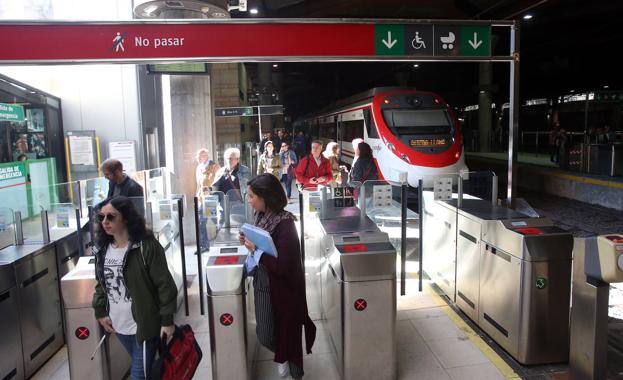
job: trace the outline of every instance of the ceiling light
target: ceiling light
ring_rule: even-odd
[[[274,68],[278,68],[278,64],[273,64],[272,67]]]
[[[419,66],[419,64],[414,64],[413,66],[414,68],[418,68]]]
[[[604,85],[603,87],[604,89],[608,89],[609,87],[609,85]]]
[[[523,16],[524,21],[525,20],[529,20],[533,18],[533,15],[531,14],[527,14]]]
[[[250,8],[250,13],[253,14],[258,14],[258,9],[256,8],[252,8],[251,10]]]

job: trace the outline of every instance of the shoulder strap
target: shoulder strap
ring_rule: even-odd
[[[363,177],[361,182],[363,183],[366,180],[370,173],[372,168],[372,165],[374,165],[374,161],[372,160],[369,164],[367,168],[366,172]]]

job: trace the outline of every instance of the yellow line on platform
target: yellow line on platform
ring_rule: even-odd
[[[588,177],[584,177],[562,173],[551,171],[546,172],[552,176],[577,182],[585,183],[594,185],[607,187],[619,189],[623,189],[623,183],[611,181],[596,179]]]
[[[425,290],[434,300],[439,306],[445,306],[441,308],[444,312],[452,321],[469,339],[498,369],[506,379],[522,379],[483,339],[468,325],[465,322],[441,297],[428,286],[425,286]]]

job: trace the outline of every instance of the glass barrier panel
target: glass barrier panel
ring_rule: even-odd
[[[9,208],[5,207],[0,207],[0,249],[4,248],[11,245],[15,245],[15,223],[13,210]]]
[[[150,201],[156,201],[169,196],[168,186],[169,182],[168,177],[168,172],[163,168],[157,168],[144,171],[141,178],[137,174],[137,182],[144,184],[145,193]]]
[[[85,190],[83,195],[85,199],[87,207],[96,205],[100,202],[107,198],[109,187],[109,182],[105,177],[101,177],[84,180],[82,185]]]
[[[456,292],[456,279],[455,275],[456,261],[456,247],[458,210],[457,205],[459,198],[459,183],[462,179],[459,173],[450,173],[433,176],[425,176],[423,180],[422,199],[422,213],[420,221],[420,234],[422,238],[422,250],[421,258],[423,265],[424,272],[454,303]]]
[[[461,172],[463,200],[481,200],[497,204],[497,191],[498,187],[497,184],[498,178],[494,172],[490,171],[476,171],[472,172]]]
[[[202,252],[210,248],[210,242],[216,240],[218,236],[218,234],[224,223],[224,216],[225,194],[221,192],[216,192],[206,191],[199,199],[199,203],[197,219],[199,223],[200,247]]]
[[[229,227],[239,227],[245,223],[252,223],[252,213],[247,209],[251,207],[248,206],[248,202],[245,202],[245,194],[237,189],[233,189],[228,191],[226,195],[226,201],[228,205],[229,221]],[[249,213],[251,216],[249,219]]]
[[[76,206],[72,203],[56,203],[49,205],[48,211],[48,223],[50,235],[50,240],[53,241],[59,240],[68,235],[76,231],[78,220],[76,220]]]

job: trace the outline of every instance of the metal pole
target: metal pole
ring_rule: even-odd
[[[513,56],[513,60],[510,64],[510,85],[509,131],[508,162],[507,205],[511,208],[515,208],[515,203],[517,184],[516,185],[517,171],[517,151],[518,129],[519,95],[520,55],[519,50],[520,43],[519,34],[519,26],[516,21],[511,28],[511,52]]]
[[[258,116],[259,134],[259,141],[261,145],[262,137],[262,130],[261,113],[261,109],[259,103],[257,107],[258,111]],[[260,148],[261,150],[261,147]]]
[[[459,173],[459,175],[457,178],[457,188],[458,192],[457,201],[457,208],[461,208],[462,207],[463,193],[463,179],[461,175]]]
[[[83,241],[81,230],[80,215],[81,213],[79,208],[76,208],[75,211],[77,226],[76,230],[77,232],[77,236],[79,248],[79,255],[80,257],[84,256],[84,249],[85,247]]]
[[[299,202],[300,222],[300,226],[301,234],[300,238],[301,254],[303,265],[305,264],[305,243],[304,236],[305,238],[304,216],[304,206],[303,197],[302,186],[300,187],[296,187],[298,188],[299,196]]]
[[[401,188],[401,271],[400,275],[401,281],[401,294],[403,297],[406,293],[406,259],[407,249],[406,245],[407,237],[406,231],[407,225],[407,189],[408,187],[406,183],[402,183]]]
[[[18,245],[23,245],[24,243],[23,228],[22,222],[21,213],[20,211],[16,211],[14,212],[15,232],[15,244]]]
[[[424,237],[423,222],[423,180],[419,178],[418,183],[418,204],[419,226],[419,276],[418,274],[419,279],[418,290],[422,293],[423,287],[423,241]]]
[[[491,202],[493,206],[496,206],[497,205],[498,185],[498,177],[493,172],[492,183],[492,193]]]
[[[183,201],[180,197],[177,200],[178,213],[178,217],[179,235],[181,252],[182,266],[183,286],[184,302],[185,308],[185,312],[186,316],[189,316],[188,292],[187,289],[187,273],[186,269],[185,248],[184,236],[183,219]]]
[[[40,216],[41,216],[41,220],[43,239],[43,243],[46,244],[50,243],[50,235],[48,218],[48,214],[47,210],[42,210]]]
[[[199,202],[199,198],[194,196],[194,203],[195,225],[196,245],[197,263],[198,267],[199,287],[200,307],[200,311],[201,315],[204,315],[204,300],[203,296],[204,294],[203,281],[204,281],[202,277],[203,273],[202,268],[202,254],[200,244],[200,232],[199,225],[200,227]]]
[[[90,244],[93,244],[94,240],[94,221],[92,215],[93,217],[93,206],[88,206],[88,217],[89,221],[88,222],[89,226]]]

